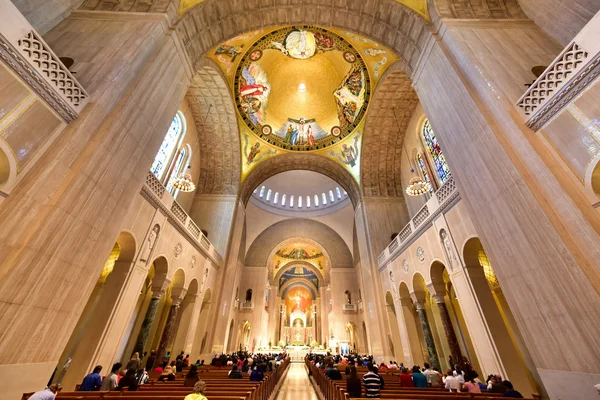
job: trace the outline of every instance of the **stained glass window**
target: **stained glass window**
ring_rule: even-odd
[[[262,186],[260,190],[259,196],[261,199],[264,195],[265,190],[265,186]]]
[[[309,209],[311,206],[311,201],[310,196],[306,196],[306,204]]]
[[[162,178],[173,153],[177,146],[180,135],[182,131],[182,121],[180,115],[176,114],[156,156],[150,171],[159,179]]]
[[[427,169],[425,165],[425,162],[422,157],[420,153],[417,153],[417,163],[424,179],[430,185],[429,194],[433,194],[433,186],[428,173]]]
[[[330,201],[333,203],[335,200],[333,193],[333,192],[331,189],[329,192]]]
[[[302,198],[300,195],[298,198],[298,207],[301,208],[302,208]]]
[[[315,207],[318,207],[319,205],[319,199],[318,195],[315,194],[314,197],[314,201]]]
[[[277,191],[274,196],[274,204],[278,204],[279,193]]]
[[[337,198],[340,199],[341,199],[342,195],[341,197],[341,192],[339,188],[340,187],[336,187]]]
[[[451,175],[449,168],[444,155],[439,145],[436,137],[431,127],[429,120],[426,120],[422,132],[424,141],[433,162],[433,166],[441,186],[449,179]]]
[[[267,192],[266,199],[266,201],[270,201],[271,197],[272,191],[270,188]]]
[[[294,206],[294,196],[292,196],[294,195],[290,196],[290,207],[293,208]]]
[[[287,205],[286,204],[286,194],[283,194],[281,204],[283,206]]]
[[[325,193],[322,193],[322,203],[323,205],[327,204],[327,197]]]

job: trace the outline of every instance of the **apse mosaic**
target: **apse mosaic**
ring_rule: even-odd
[[[312,283],[318,289],[318,278],[314,272],[302,266],[297,266],[291,268],[283,273],[279,280],[279,287],[281,287],[287,282],[293,279],[305,279]]]
[[[309,244],[301,243],[297,243],[280,248],[273,257],[274,269],[273,271],[274,275],[283,267],[289,264],[297,261],[301,261],[309,263],[322,272],[325,266],[325,255],[317,248]]]
[[[283,153],[308,151],[324,156],[343,166],[360,182],[360,161],[362,133],[372,91],[387,69],[399,59],[391,50],[363,36],[340,29],[311,26],[294,26],[255,30],[233,38],[212,49],[207,56],[216,62],[227,79],[237,108],[242,148],[242,180],[262,161]]]
[[[289,150],[313,150],[327,147],[349,135],[357,126],[364,116],[370,97],[371,85],[367,68],[359,52],[341,36],[322,28],[304,26],[282,28],[264,35],[254,43],[242,57],[234,79],[234,91],[238,110],[246,126],[264,140],[276,146]]]
[[[285,300],[286,310],[288,316],[295,311],[299,311],[305,313],[309,310],[312,304],[312,296],[308,289],[301,287],[295,287],[288,290],[285,296]]]

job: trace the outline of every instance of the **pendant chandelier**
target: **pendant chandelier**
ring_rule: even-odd
[[[185,171],[181,173],[173,179],[172,184],[174,188],[182,192],[186,192],[187,193],[192,192],[197,188],[193,182],[191,174],[191,165],[188,165]],[[202,129],[205,129],[205,124],[208,118],[210,111],[212,107],[212,104],[210,104],[205,118],[203,122]],[[198,146],[199,140],[199,136],[198,138],[196,144],[192,153],[192,157]],[[191,156],[190,158],[190,164],[191,162]]]
[[[182,192],[193,192],[196,187],[192,180],[190,172],[191,168],[190,164],[186,169],[186,173],[182,173],[173,180],[173,187]]]
[[[409,162],[411,169],[410,169],[412,176],[406,189],[407,195],[412,196],[419,196],[428,193],[431,189],[431,185],[422,178],[416,173],[411,160],[406,149],[404,142],[402,143],[407,159]],[[395,109],[396,108],[392,108],[392,109],[397,123],[397,119]]]

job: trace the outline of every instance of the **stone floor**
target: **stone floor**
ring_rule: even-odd
[[[274,400],[317,400],[319,399],[309,379],[304,363],[291,363],[287,374]]]

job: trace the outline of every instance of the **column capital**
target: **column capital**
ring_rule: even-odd
[[[153,293],[152,296],[154,298],[160,298],[166,291],[170,285],[172,280],[168,279],[164,279],[161,283],[158,284],[154,282],[152,284],[151,289]]]
[[[416,293],[411,291],[410,296],[414,305],[416,306],[417,310],[421,310],[425,308],[424,301],[419,299]]]
[[[171,295],[172,301],[172,305],[179,307],[181,303],[186,296],[187,292],[187,289],[183,288],[176,288],[178,289],[173,289]]]

